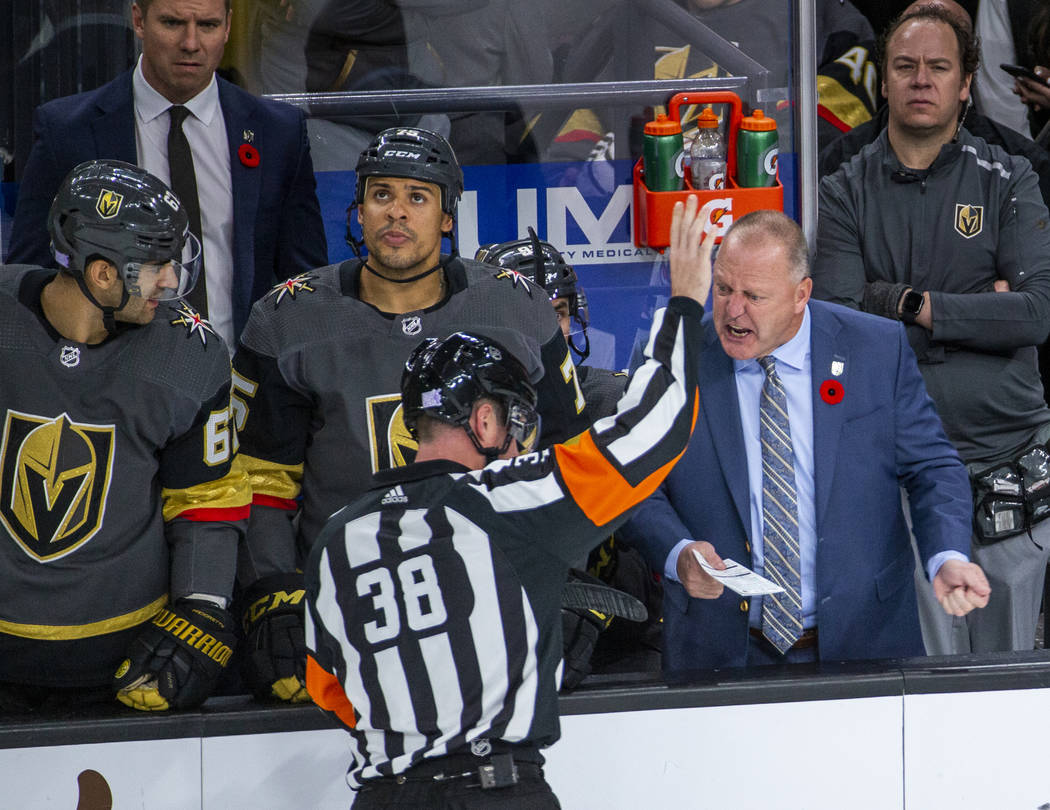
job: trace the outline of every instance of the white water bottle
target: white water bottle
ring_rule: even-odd
[[[726,143],[720,132],[718,119],[710,107],[706,107],[697,119],[697,134],[692,143],[690,151],[691,161],[691,177],[693,187],[698,190],[719,190],[725,188],[727,153]]]

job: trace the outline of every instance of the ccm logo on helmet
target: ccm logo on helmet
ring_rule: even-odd
[[[393,150],[385,153],[386,156],[390,157],[407,158],[417,160],[423,156],[420,153],[416,152],[401,150]]]

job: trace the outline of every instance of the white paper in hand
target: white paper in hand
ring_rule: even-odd
[[[785,591],[782,587],[728,558],[722,560],[727,567],[723,570],[715,569],[707,562],[700,553],[693,548],[692,552],[704,571],[719,581],[726,587],[743,596],[753,596],[779,593]]]

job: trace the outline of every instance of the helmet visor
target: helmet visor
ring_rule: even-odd
[[[540,414],[533,408],[521,403],[516,402],[509,406],[507,423],[509,436],[518,443],[521,453],[531,453],[538,445],[540,435],[541,419]]]
[[[123,278],[126,290],[131,295],[152,300],[173,300],[185,297],[195,286],[201,267],[202,247],[197,237],[190,232],[184,246],[181,258],[177,260],[140,262],[132,261],[125,263],[123,270]]]

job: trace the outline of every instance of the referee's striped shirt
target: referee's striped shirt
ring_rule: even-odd
[[[653,492],[685,449],[698,409],[696,390],[702,308],[689,298],[674,298],[656,317],[646,351],[647,361],[634,375],[616,412],[568,443],[472,471],[449,461],[422,462],[378,474],[375,489],[335,515],[318,538],[307,566],[307,685],[315,701],[350,727],[354,760],[347,777],[352,788],[371,778],[403,772],[421,759],[459,751],[478,738],[549,745],[559,737],[557,698],[562,652],[560,598],[568,565],[606,537],[625,517],[625,512]]]

